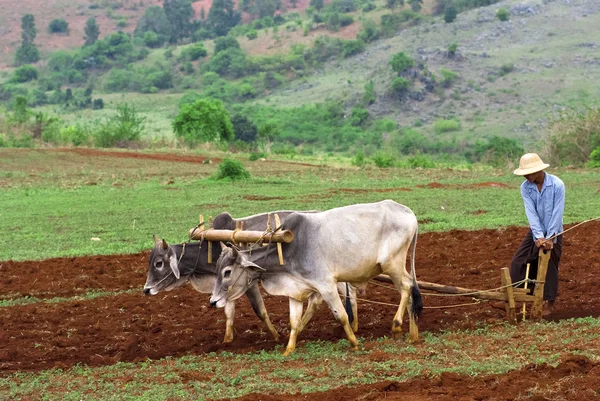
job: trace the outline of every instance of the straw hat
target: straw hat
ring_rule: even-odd
[[[518,169],[514,170],[513,174],[522,176],[532,174],[543,170],[549,166],[549,164],[544,163],[541,159],[538,154],[534,153],[528,153],[521,157]]]

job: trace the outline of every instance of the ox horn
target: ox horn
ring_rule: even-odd
[[[167,250],[168,248],[168,244],[163,238],[162,241],[162,246],[163,250]]]

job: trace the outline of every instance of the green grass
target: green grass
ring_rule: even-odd
[[[69,297],[57,297],[46,299],[41,299],[36,297],[30,296],[6,299],[0,299],[0,307],[8,307],[20,305],[26,305],[36,303],[50,303],[48,304],[76,301],[90,300],[92,299],[109,296],[117,296],[123,294],[128,294],[140,291],[136,289],[130,289],[132,290],[114,291],[92,290],[80,295]]]
[[[218,166],[214,164],[173,163],[145,160],[98,157],[85,158],[76,154],[60,152],[0,150],[0,185],[2,189],[0,219],[0,260],[38,260],[52,257],[100,254],[133,253],[150,248],[155,233],[172,242],[186,241],[188,229],[196,225],[200,214],[207,216],[229,211],[233,216],[243,216],[277,209],[320,210],[351,204],[393,199],[410,207],[419,218],[421,231],[440,231],[454,229],[478,229],[527,224],[518,188],[522,180],[508,171],[498,172],[489,168],[412,170],[408,169],[355,169],[347,161],[332,163],[342,167],[329,167],[317,158],[302,159],[316,164],[311,168],[282,163],[243,162],[254,178],[243,181],[217,181],[210,178]],[[567,185],[567,204],[564,223],[582,221],[599,215],[600,199],[596,194],[600,175],[598,170],[561,170],[556,172]],[[484,182],[496,182],[509,187],[472,186]],[[441,183],[443,188],[429,188],[430,183]]]
[[[360,339],[360,345],[369,344],[368,350],[350,351],[347,343],[311,342],[301,343],[292,357],[282,357],[280,349],[243,354],[226,352],[132,363],[120,363],[110,366],[94,368],[79,366],[66,370],[55,369],[36,373],[20,373],[0,378],[0,396],[16,400],[24,399],[99,400],[199,400],[228,397],[239,397],[250,392],[273,394],[309,393],[342,387],[379,382],[384,380],[405,381],[420,376],[435,377],[447,372],[473,376],[506,373],[534,362],[556,365],[565,353],[583,355],[594,361],[599,361],[600,342],[596,333],[600,320],[593,318],[564,320],[559,323],[487,326],[484,330],[449,332],[439,334],[423,333],[423,340],[415,344],[408,344],[387,339]],[[569,332],[570,342],[564,342],[560,332]],[[519,344],[515,346],[514,335],[519,335]]]

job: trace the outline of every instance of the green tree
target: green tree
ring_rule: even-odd
[[[146,32],[151,31],[166,38],[170,38],[173,34],[173,28],[169,19],[163,8],[158,6],[153,6],[146,9],[142,17],[138,21],[134,33],[137,36],[143,36]]]
[[[404,0],[386,0],[386,7],[393,10],[394,9],[397,7],[403,7],[404,5]]]
[[[399,99],[400,99],[407,95],[412,84],[412,82],[405,78],[401,77],[396,77],[392,83],[392,91],[395,97]]]
[[[456,19],[457,15],[457,11],[456,7],[452,6],[448,7],[447,7],[444,12],[444,19],[446,23],[450,23],[454,21]]]
[[[36,29],[34,16],[31,14],[27,14],[22,17],[21,25],[22,31],[21,35],[22,37],[22,46],[33,44],[34,41],[37,34],[37,29]]]
[[[19,83],[22,83],[38,79],[38,70],[34,67],[30,65],[24,65],[14,70],[13,75],[11,81]]]
[[[62,19],[53,19],[49,24],[48,28],[48,32],[51,34],[58,33],[68,33],[69,31],[68,23],[66,20]]]
[[[310,0],[310,6],[314,7],[316,10],[320,11],[324,6],[324,1],[322,0]]]
[[[214,44],[214,53],[215,55],[222,51],[229,49],[229,48],[240,49],[240,45],[239,43],[234,37],[230,36],[222,36],[224,37],[219,37],[215,39]]]
[[[414,60],[403,52],[398,53],[394,54],[390,62],[392,68],[396,73],[400,74],[404,72],[415,65]]]
[[[195,13],[189,0],[164,0],[163,7],[164,11],[171,25],[173,30],[170,42],[175,43],[186,37],[190,36],[192,32],[192,18],[194,17]]]
[[[408,2],[411,6],[411,7],[414,12],[418,12],[422,9],[423,1],[424,0],[408,0]]]
[[[97,24],[95,17],[90,17],[86,22],[84,30],[85,35],[84,37],[85,41],[84,46],[90,46],[94,44],[98,39],[100,34],[100,30]]]
[[[234,130],[228,114],[220,100],[209,98],[197,99],[193,104],[186,103],[181,105],[179,112],[172,124],[175,135],[182,138],[191,145],[195,144],[202,141],[206,142],[208,141],[215,142],[231,140],[234,136]]]
[[[241,16],[239,12],[235,11],[235,6],[232,0],[214,0],[208,14],[208,22],[215,35],[220,36],[224,36],[236,25],[240,22]]]
[[[34,43],[33,43],[37,34],[37,30],[35,24],[35,20],[33,14],[27,14],[22,17],[21,26],[22,30],[21,34],[22,38],[22,44],[17,50],[15,57],[15,64],[18,66],[24,64],[34,63],[40,60],[39,52]]]
[[[201,8],[200,12],[200,16],[201,20],[204,20],[206,18],[206,14],[204,6],[204,4]]]
[[[257,138],[258,130],[255,124],[250,121],[246,116],[237,114],[231,119],[232,127],[233,125],[235,139],[250,143],[254,142]]]

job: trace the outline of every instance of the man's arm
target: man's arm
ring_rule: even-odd
[[[548,227],[547,238],[559,233],[560,228],[562,224],[565,202],[565,188],[563,184],[559,185],[555,185],[554,198],[554,203],[553,207],[552,214]]]
[[[536,240],[544,237],[543,228],[539,217],[536,210],[535,204],[533,200],[529,195],[528,191],[523,184],[521,187],[521,195],[523,199],[525,208],[526,215],[534,238]]]

